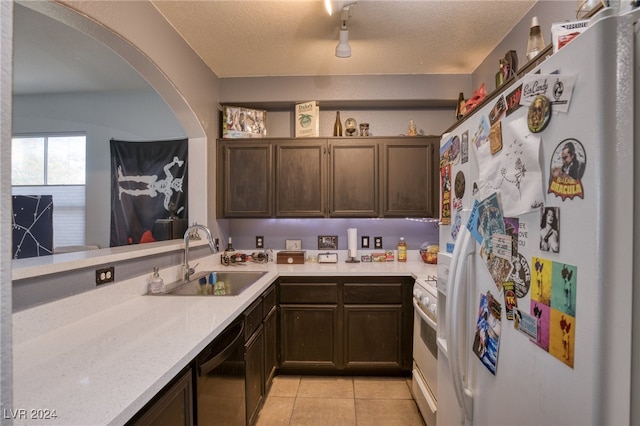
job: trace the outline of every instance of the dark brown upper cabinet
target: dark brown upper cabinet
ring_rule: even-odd
[[[437,158],[439,139],[435,137],[299,138],[285,138],[256,140],[221,140],[219,144],[219,176],[221,180],[218,197],[223,217],[383,217],[436,217],[438,200],[438,178]]]

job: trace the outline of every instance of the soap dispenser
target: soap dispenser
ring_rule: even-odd
[[[156,266],[153,271],[153,274],[150,281],[149,286],[149,292],[155,294],[159,293],[163,293],[165,291],[164,280],[160,277],[159,272],[159,268]]]

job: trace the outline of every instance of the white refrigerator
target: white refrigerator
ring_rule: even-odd
[[[460,124],[441,138],[441,219],[438,263],[438,354],[437,425],[631,425],[632,347],[632,304],[634,276],[634,217],[634,198],[639,196],[634,188],[634,166],[640,170],[640,164],[634,158],[634,116],[638,114],[638,91],[635,87],[638,10],[622,14],[607,8],[592,18],[586,30],[481,108],[472,111]]]

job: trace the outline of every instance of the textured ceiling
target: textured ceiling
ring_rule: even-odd
[[[507,0],[423,0],[405,1],[361,0],[353,6],[351,16],[347,23],[352,51],[351,58],[337,58],[334,53],[338,38],[340,13],[329,17],[321,0],[293,0],[289,1],[265,0],[227,0],[173,1],[153,0],[156,7],[219,77],[331,75],[402,74],[470,74],[532,7],[536,0],[515,1]]]
[[[339,15],[328,16],[321,0],[259,1],[230,1],[212,0],[184,1],[152,1],[158,9],[219,77],[333,75],[422,74],[472,73],[480,63],[530,9],[536,1],[428,0],[403,1],[361,0],[354,6],[348,24],[353,55],[345,60],[334,56],[339,30]],[[123,90],[150,90],[148,83],[121,58],[99,42],[53,19],[15,3],[14,12],[14,94]]]

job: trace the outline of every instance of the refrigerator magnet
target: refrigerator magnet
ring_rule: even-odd
[[[461,139],[461,164],[464,164],[468,162],[469,143],[469,135],[468,130],[462,134]]]
[[[567,198],[572,199],[577,196],[584,199],[584,191],[581,180],[586,168],[586,153],[582,144],[577,139],[569,138],[560,142],[554,151],[551,160],[548,193],[552,193],[559,197],[564,201]]]
[[[456,198],[461,199],[462,199],[465,193],[466,183],[465,175],[462,171],[458,171],[455,178],[454,187],[455,194]]]
[[[489,138],[490,142],[490,151],[492,155],[494,155],[502,150],[503,146],[502,139],[502,129],[501,122],[499,121],[494,124],[491,127]]]
[[[538,133],[544,130],[547,126],[550,120],[551,114],[551,104],[548,98],[543,95],[537,95],[530,104],[527,118],[527,122],[529,130],[534,133]]]

